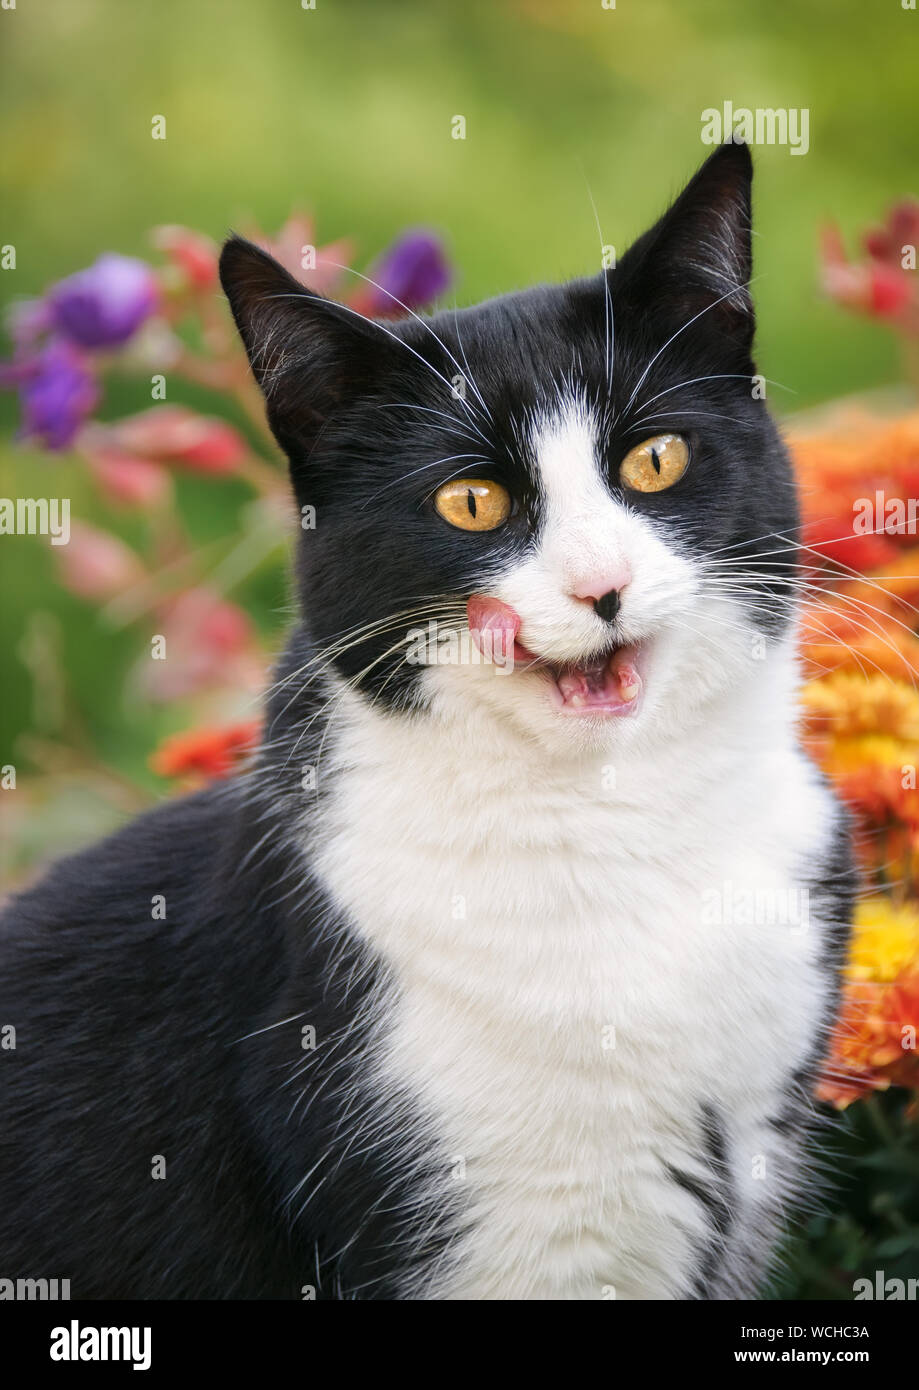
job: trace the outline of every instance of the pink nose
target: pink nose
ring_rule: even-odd
[[[620,592],[631,580],[631,571],[625,566],[583,576],[572,586],[570,593],[574,597],[595,603],[611,592]]]

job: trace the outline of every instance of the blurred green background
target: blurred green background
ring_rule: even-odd
[[[733,0],[625,0],[606,10],[600,0],[318,1],[313,11],[292,0],[19,0],[15,10],[0,10],[3,223],[0,243],[17,246],[18,268],[1,273],[3,303],[35,294],[109,250],[148,257],[150,228],[177,222],[221,238],[230,227],[254,224],[273,232],[296,207],[316,214],[318,242],[351,235],[360,268],[406,226],[422,224],[442,231],[454,266],[458,302],[595,269],[599,259],[592,193],[606,240],[621,250],[656,216],[707,153],[700,139],[702,109],[723,104],[810,109],[810,152],[801,158],[780,147],[756,149],[756,282],[761,370],[790,389],[773,397],[781,412],[898,380],[893,335],[821,301],[816,290],[816,236],[822,221],[837,221],[849,241],[906,193],[917,193],[919,15],[894,0],[777,0],[767,5],[739,5]],[[149,638],[144,630],[106,626],[96,609],[60,588],[48,542],[28,536],[2,548],[0,763],[16,763],[24,796],[6,797],[6,867],[15,883],[56,853],[89,840],[166,787],[147,767],[157,739],[189,719],[182,704],[152,707],[126,695],[126,676]],[[849,1171],[865,1166],[849,1209],[793,1246],[781,1293],[851,1297],[850,1268],[902,1258],[909,1247],[880,1210],[897,1182],[916,1187],[916,1157],[873,1153],[870,1124],[890,1124],[893,1097],[840,1126]],[[105,505],[79,463],[15,445],[16,401],[1,395],[0,496],[70,496],[74,516],[137,542],[146,519]],[[178,483],[183,516],[193,537],[229,551],[248,493],[244,484],[183,476]],[[229,591],[255,617],[269,647],[278,643],[290,609],[282,547]],[[102,418],[149,406],[149,386],[126,377],[108,380]],[[207,410],[225,410],[224,402],[183,386],[180,400]],[[167,140],[151,140],[152,116],[167,117]],[[453,116],[466,117],[467,139],[451,139]],[[92,771],[92,756],[108,769],[101,783]]]

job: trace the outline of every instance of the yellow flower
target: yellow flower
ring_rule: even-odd
[[[831,775],[840,777],[863,768],[898,768],[915,765],[919,751],[915,743],[905,743],[890,735],[878,733],[838,738],[831,744],[824,766]]]
[[[839,670],[805,686],[801,697],[808,717],[820,727],[828,727],[835,736],[881,733],[901,740],[919,743],[919,691],[904,681],[895,681],[884,675],[865,676],[845,670]],[[866,748],[866,760],[888,762],[887,757],[879,757]],[[891,754],[889,762],[907,761]]]
[[[846,973],[851,980],[882,982],[893,982],[909,970],[919,968],[919,908],[912,905],[896,905],[889,898],[878,896],[863,901],[856,910],[853,939]]]

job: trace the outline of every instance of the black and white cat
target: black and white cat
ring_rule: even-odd
[[[262,748],[250,773],[147,814],[104,843],[61,863],[10,906],[0,929],[0,1022],[17,1028],[16,1050],[1,1052],[0,1270],[15,1276],[70,1278],[73,1298],[661,1299],[751,1297],[762,1287],[784,1218],[804,1186],[812,1085],[834,1010],[854,883],[843,816],[796,742],[795,492],[789,463],[752,374],[749,151],[732,142],[716,151],[661,220],[611,270],[579,282],[507,295],[470,309],[374,323],[306,291],[260,250],[235,238],[223,250],[222,279],[306,517],[296,568],[303,607],[268,700]]]

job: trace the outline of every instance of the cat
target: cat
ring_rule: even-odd
[[[470,308],[370,320],[305,289],[259,248],[234,237],[223,248],[220,276],[302,509],[296,575],[302,610],[268,692],[260,752],[242,775],[154,809],[100,844],[62,862],[8,906],[0,940],[0,1022],[16,1026],[16,1050],[2,1052],[0,1270],[12,1276],[69,1278],[74,1299],[753,1299],[766,1287],[787,1220],[812,1183],[813,1087],[835,1013],[855,887],[846,816],[797,744],[797,505],[793,473],[752,364],[750,151],[731,141],[711,155],[662,217],[608,270],[567,284],[514,292]]]

